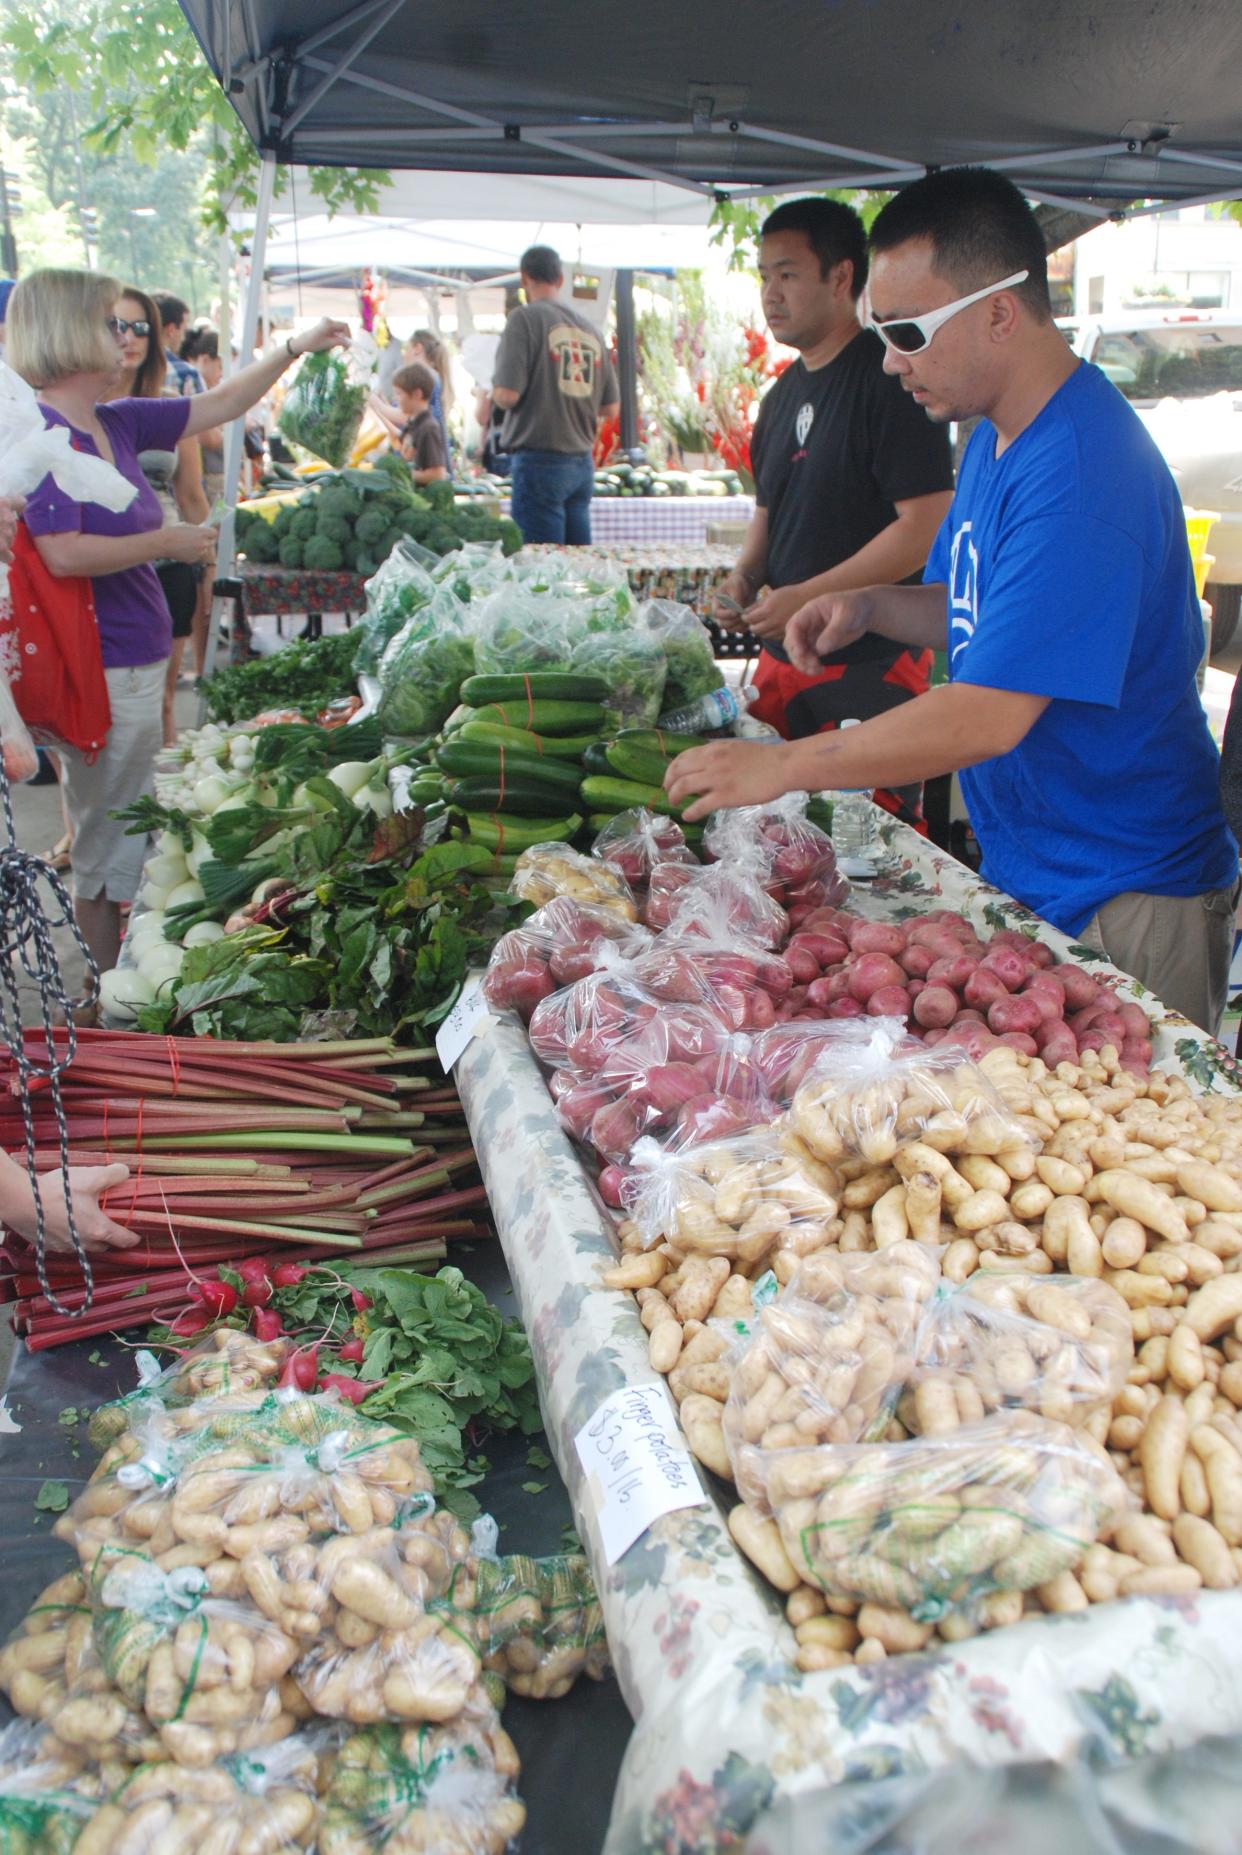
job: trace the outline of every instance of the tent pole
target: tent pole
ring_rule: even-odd
[[[271,151],[264,151],[261,162],[254,231],[250,243],[250,269],[238,345],[240,366],[245,366],[253,356],[263,284],[267,235],[274,195],[277,156]],[[234,538],[235,520],[233,509],[240,489],[245,420],[243,416],[228,424],[225,435],[223,492],[231,508],[220,524],[215,573],[218,579],[232,576],[235,565]],[[223,600],[213,597],[204,664],[204,677],[210,676],[215,666]],[[200,695],[198,722],[201,727],[206,711],[205,696]]]
[[[615,278],[615,299],[620,400],[620,449],[627,455],[638,448],[637,358],[637,344],[633,289],[634,275],[633,270],[623,269],[617,271]]]

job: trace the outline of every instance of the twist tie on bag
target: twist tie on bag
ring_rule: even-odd
[[[163,1374],[163,1368],[154,1354],[145,1348],[139,1350],[135,1357],[138,1379],[138,1388],[143,1391],[157,1383]]]
[[[480,1514],[472,1524],[470,1536],[470,1551],[473,1556],[490,1561],[498,1561],[499,1527],[495,1519],[489,1514]]]

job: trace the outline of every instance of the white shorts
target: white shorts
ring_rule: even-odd
[[[72,863],[74,893],[85,900],[105,899],[117,903],[130,903],[136,895],[148,845],[146,834],[126,835],[125,825],[108,816],[154,790],[153,765],[162,744],[162,707],[167,658],[146,665],[105,669],[112,719],[104,748],[90,765],[76,749],[56,748],[62,771],[62,790],[73,836]]]

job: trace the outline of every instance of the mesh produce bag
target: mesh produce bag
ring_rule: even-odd
[[[70,1855],[83,1827],[95,1810],[102,1790],[100,1779],[72,1750],[57,1743],[43,1727],[20,1721],[9,1724],[0,1733],[0,1855]]]
[[[581,1673],[600,1681],[608,1671],[609,1661],[601,1608],[586,1559],[579,1554],[536,1559],[524,1556],[482,1557],[456,1575],[447,1599],[454,1608],[454,1625],[467,1633],[481,1656],[485,1673],[516,1694],[533,1699],[557,1699],[567,1692]]]

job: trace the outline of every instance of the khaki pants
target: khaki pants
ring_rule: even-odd
[[[1227,1001],[1228,976],[1233,952],[1236,913],[1241,880],[1225,888],[1185,898],[1126,891],[1101,907],[1076,938],[1083,944],[1105,954],[1114,965],[1145,984],[1159,1000],[1215,1036]]]

